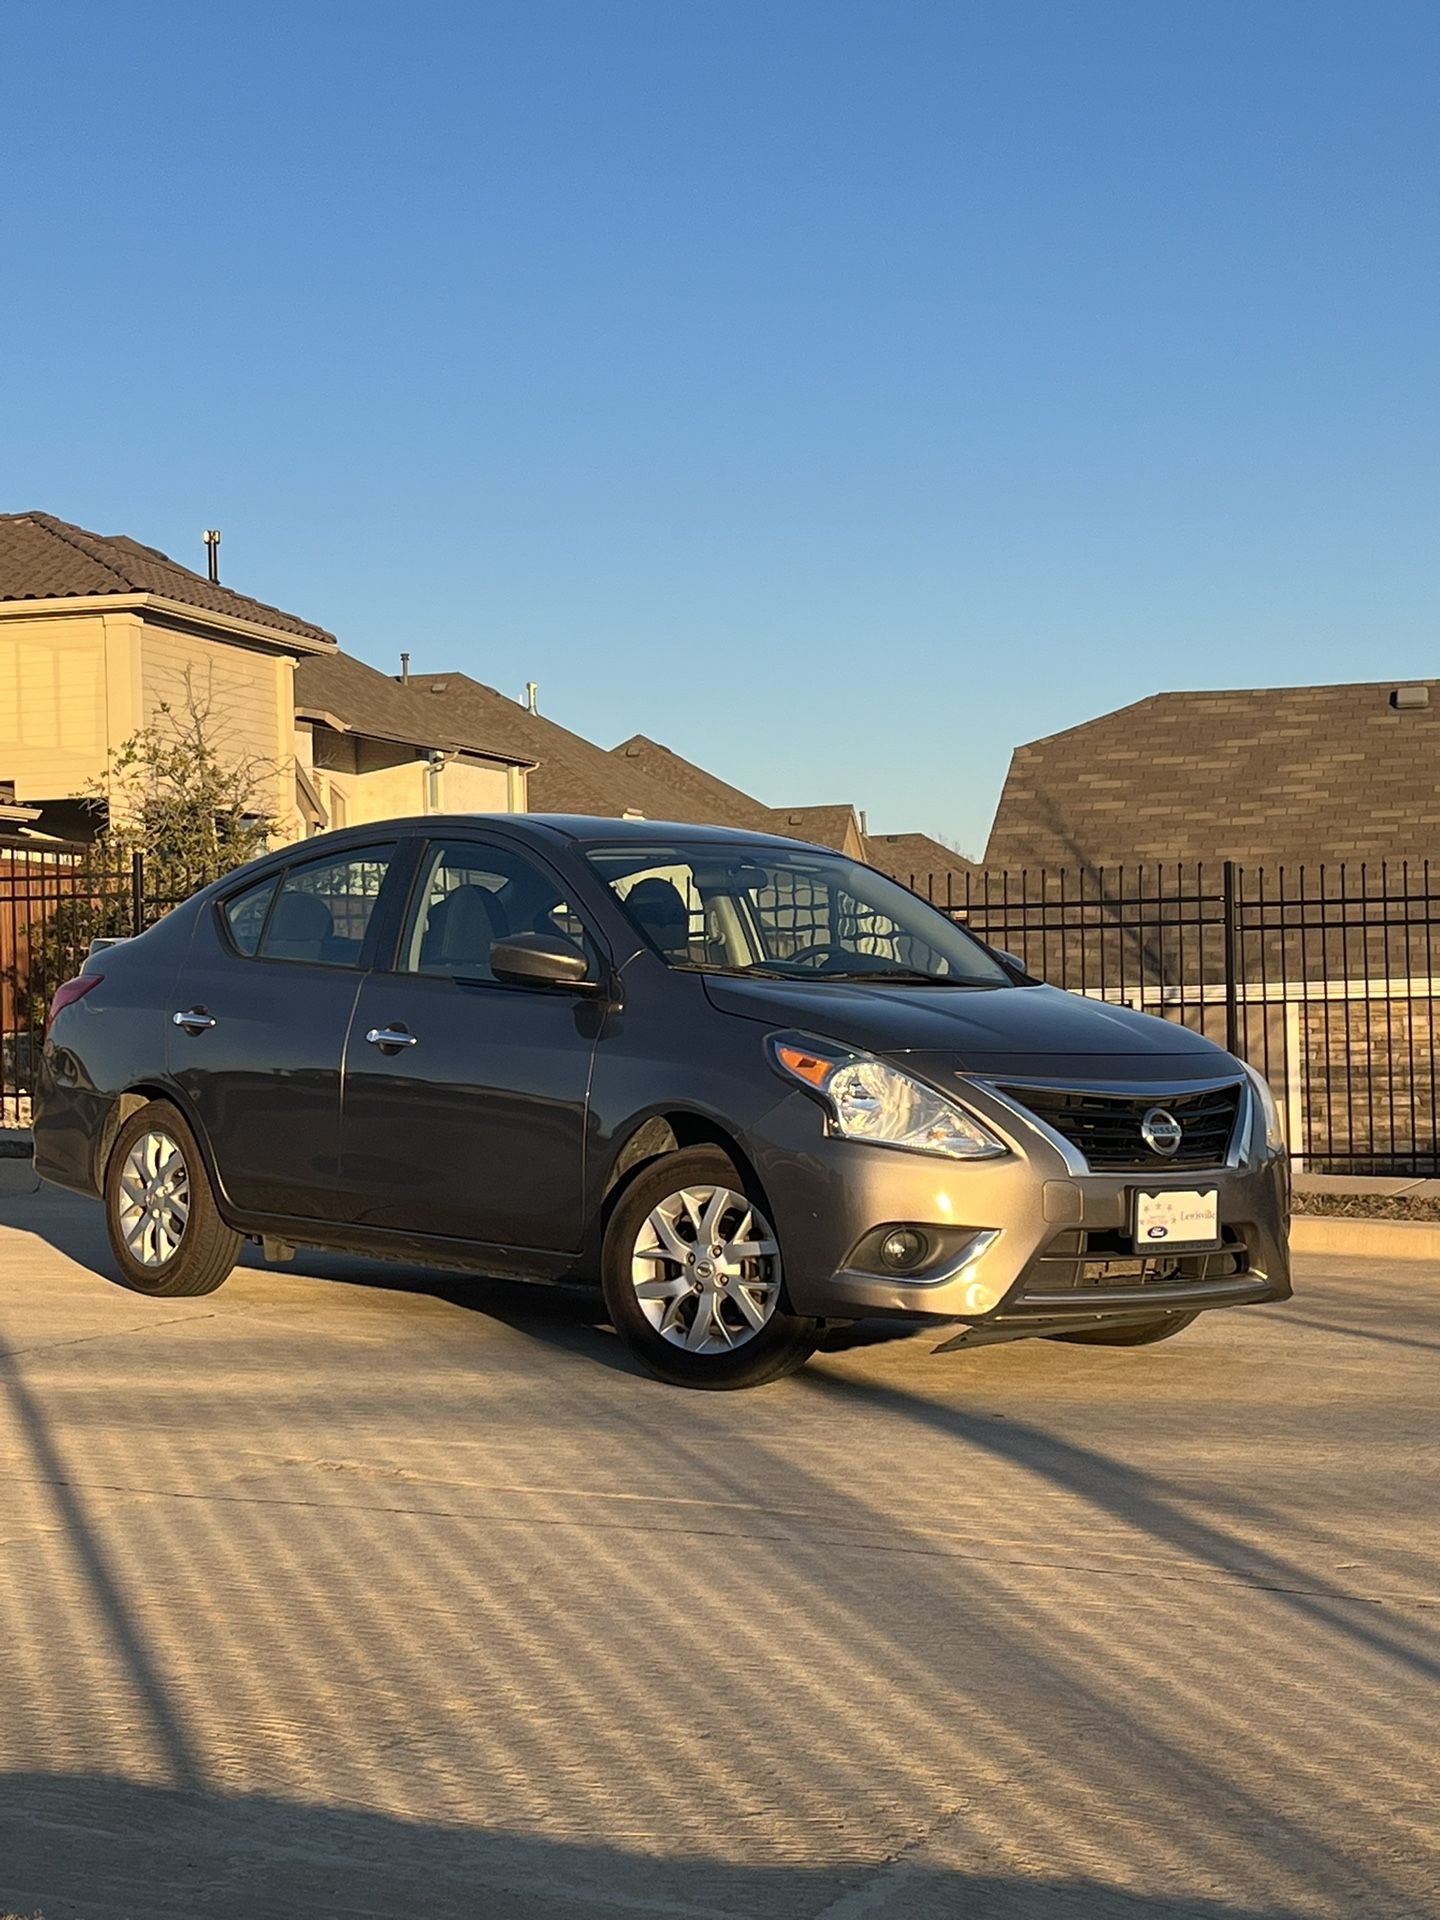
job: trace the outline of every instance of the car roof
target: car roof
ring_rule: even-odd
[[[426,835],[477,828],[498,829],[550,843],[559,838],[577,844],[753,845],[757,847],[802,847],[819,852],[835,851],[793,838],[733,828],[643,818],[524,813],[460,813],[420,815],[356,824],[282,849],[294,858],[297,850],[329,844],[360,844],[391,832]]]

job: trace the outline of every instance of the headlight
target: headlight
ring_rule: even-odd
[[[961,1160],[987,1158],[1005,1154],[1008,1149],[974,1117],[943,1095],[875,1057],[815,1043],[798,1034],[778,1034],[768,1040],[771,1059],[781,1072],[819,1096],[827,1111],[832,1131],[847,1138]]]
[[[1267,1149],[1273,1152],[1284,1150],[1286,1143],[1284,1129],[1279,1107],[1265,1078],[1255,1069],[1248,1064],[1242,1062],[1263,1119]]]

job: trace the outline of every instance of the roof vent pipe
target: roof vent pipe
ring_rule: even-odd
[[[537,699],[538,691],[538,685],[535,681],[526,682],[526,697],[525,702],[526,710],[533,715],[538,713]]]
[[[401,685],[408,685],[410,678],[410,666],[411,656],[408,651],[402,651],[400,655],[400,662],[401,668],[400,679]]]
[[[221,537],[220,529],[206,529],[203,535],[203,540],[207,550],[207,569],[209,582],[219,584],[218,564],[218,548]]]

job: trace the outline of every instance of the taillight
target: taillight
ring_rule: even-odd
[[[104,975],[97,973],[81,975],[62,984],[56,991],[47,1017],[46,1030],[47,1034],[58,1015],[65,1009],[81,1000],[104,980]]]

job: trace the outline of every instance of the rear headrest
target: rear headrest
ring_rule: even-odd
[[[267,945],[275,941],[290,943],[322,942],[332,937],[334,932],[333,916],[328,905],[316,895],[296,892],[283,894],[276,906],[267,937]]]

